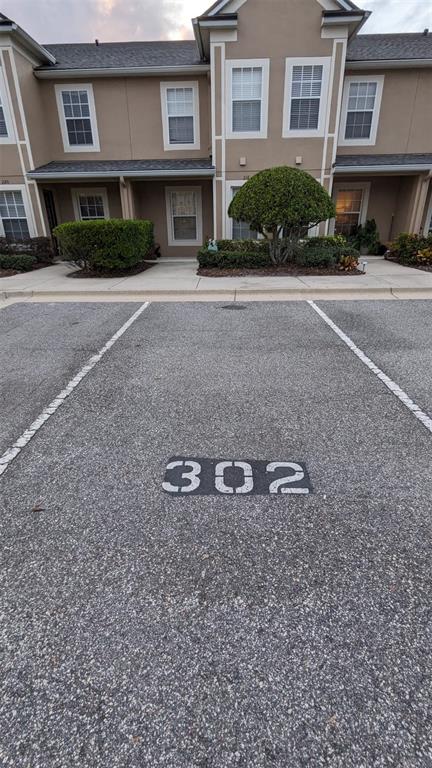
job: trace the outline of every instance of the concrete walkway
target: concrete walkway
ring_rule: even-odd
[[[65,262],[36,271],[0,279],[0,301],[9,303],[16,300],[43,301],[140,301],[145,299],[160,301],[203,301],[298,300],[326,298],[349,299],[399,299],[432,298],[432,274],[392,263],[377,257],[369,257],[367,274],[361,275],[287,277],[268,277],[262,276],[218,278],[200,277],[196,274],[197,264],[195,260],[161,260],[144,273],[126,278],[111,278],[75,279],[68,276],[75,269]]]

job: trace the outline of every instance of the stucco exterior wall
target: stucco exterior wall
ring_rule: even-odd
[[[166,200],[165,191],[167,187],[200,187],[202,198],[202,224],[203,240],[213,232],[213,212],[212,181],[186,180],[173,180],[164,181],[139,181],[133,182],[133,191],[135,203],[135,209],[137,218],[153,220],[156,241],[160,244],[162,256],[169,257],[177,256],[190,257],[196,256],[198,246],[168,246],[168,226],[166,210]]]
[[[338,154],[360,154],[417,153],[432,152],[431,128],[432,122],[432,69],[425,68],[419,69],[407,68],[409,69],[352,71],[347,70],[346,75],[364,76],[366,80],[376,75],[384,75],[383,93],[378,125],[376,144],[363,146],[354,145],[338,147]]]

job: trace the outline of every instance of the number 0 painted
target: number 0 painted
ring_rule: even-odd
[[[287,462],[273,462],[268,464],[266,470],[268,472],[274,472],[280,468],[289,469],[293,470],[294,474],[276,480],[271,483],[269,487],[269,494],[306,494],[310,491],[306,488],[301,488],[283,487],[293,483],[297,483],[303,480],[305,476],[305,474],[301,466],[295,463]]]
[[[218,491],[223,494],[246,494],[251,492],[254,486],[252,466],[246,462],[236,461],[238,462],[221,462],[216,465],[215,472],[215,486]],[[242,486],[234,489],[234,488],[225,484],[225,473],[226,469],[235,467],[243,470],[244,476],[244,482]]]

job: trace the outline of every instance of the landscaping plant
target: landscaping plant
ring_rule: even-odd
[[[251,229],[257,231],[268,241],[270,258],[273,264],[284,264],[293,258],[297,246],[305,231],[335,216],[335,207],[327,191],[309,174],[299,169],[283,166],[262,171],[251,178],[238,190],[229,207],[229,216],[236,220],[249,223]]]
[[[0,270],[12,270],[22,272],[31,271],[36,263],[36,259],[34,256],[27,254],[0,254]]]
[[[85,270],[97,272],[119,270],[126,270],[134,267],[147,258],[154,245],[153,226],[152,222],[143,220],[130,220],[110,219],[108,220],[94,220],[82,222],[70,222],[59,225],[54,229],[54,234],[57,239],[62,258],[75,264]]]

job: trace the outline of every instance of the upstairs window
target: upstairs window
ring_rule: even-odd
[[[15,142],[12,126],[12,121],[8,101],[5,78],[1,66],[0,67],[0,144],[11,143]]]
[[[17,188],[13,190],[0,190],[0,233],[7,239],[12,241],[29,239],[30,235],[27,211],[24,203],[23,192]]]
[[[290,130],[316,130],[318,127],[323,75],[323,65],[293,66],[291,100]]]
[[[356,82],[350,84],[345,133],[345,139],[369,139],[371,135],[372,123],[376,99],[377,87],[377,82]]]
[[[325,130],[326,107],[329,95],[329,85],[330,59],[325,57],[318,58],[286,59],[284,114],[283,123],[283,138],[293,137],[324,136]]]
[[[65,152],[99,151],[99,143],[92,85],[80,85],[78,86],[56,86],[56,90],[60,121]]]
[[[164,146],[165,150],[191,150],[200,149],[199,124],[199,87],[197,82],[187,82],[183,83],[161,83],[161,96]]]
[[[358,76],[346,78],[344,91],[340,143],[344,145],[374,145],[376,140],[384,76],[376,76],[372,79],[367,79]]]
[[[232,128],[233,132],[260,132],[261,128],[262,95],[263,79],[262,67],[246,67],[232,69]]]
[[[72,190],[75,215],[76,220],[86,221],[91,220],[105,219],[109,218],[108,199],[106,189],[82,189],[82,190]]]
[[[269,60],[236,60],[227,62],[227,138],[266,138],[268,125]]]

